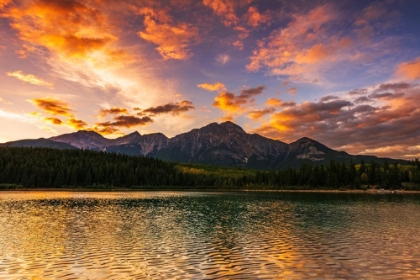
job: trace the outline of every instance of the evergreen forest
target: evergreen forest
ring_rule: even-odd
[[[153,158],[132,156],[86,150],[62,150],[47,148],[0,148],[0,189],[65,188],[110,189],[258,189],[270,190],[321,189],[365,189],[372,188],[420,190],[420,163],[418,159],[409,162],[405,165],[384,163],[380,164],[373,161],[356,165],[352,162],[346,163],[338,163],[332,160],[326,165],[318,165],[304,164],[297,168],[266,171],[182,163],[167,162]]]

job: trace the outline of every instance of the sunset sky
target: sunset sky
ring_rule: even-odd
[[[249,0],[138,0],[0,0],[0,142],[31,138],[50,137],[83,129],[96,131],[111,139],[137,130],[142,134],[161,132],[170,137],[214,122],[233,121],[248,131],[289,143],[306,136],[333,148],[355,154],[365,154],[410,159],[420,156],[420,0],[375,1]]]

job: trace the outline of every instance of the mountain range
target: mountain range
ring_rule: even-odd
[[[122,137],[114,139],[108,139],[93,131],[81,131],[57,136],[47,139],[43,138],[8,142],[0,145],[0,147],[47,147],[61,149],[85,149],[139,156],[145,156],[170,161],[216,165],[251,168],[256,169],[278,169],[290,167],[297,167],[306,162],[314,164],[324,164],[333,159],[337,162],[348,162],[352,160],[356,163],[363,161],[368,162],[372,160],[379,162],[386,160],[391,163],[396,162],[401,164],[404,160],[387,159],[361,155],[351,155],[343,151],[336,151],[312,139],[305,137],[289,144],[280,141],[267,138],[257,134],[248,134],[239,126],[229,121],[220,124],[212,123],[199,129],[194,129],[186,133],[180,134],[172,138],[167,137],[161,133],[157,133],[142,135],[137,131]]]

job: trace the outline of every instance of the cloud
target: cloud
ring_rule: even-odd
[[[58,125],[62,125],[63,123],[60,119],[53,117],[48,117],[44,118],[44,121],[50,122],[51,124]]]
[[[97,126],[97,125],[90,129],[102,135],[109,135],[122,134],[117,128],[110,126]]]
[[[365,43],[371,41],[377,33],[379,31],[383,31],[393,26],[400,15],[398,11],[388,11],[386,6],[387,4],[383,2],[377,1],[362,10],[359,17],[353,22],[355,27],[354,32],[357,35],[358,39]]]
[[[250,71],[256,71],[265,66],[277,72],[281,72],[286,70],[298,62],[303,63],[307,62],[312,63],[322,58],[326,58],[325,51],[327,47],[316,40],[321,40],[326,41],[325,26],[329,23],[335,20],[336,14],[330,6],[324,5],[316,8],[305,14],[297,14],[293,15],[293,20],[288,24],[286,28],[280,29],[273,31],[269,37],[259,42],[258,47],[253,53],[251,57],[251,61],[246,68]]]
[[[247,109],[243,106],[253,102],[253,97],[257,96],[257,95],[261,94],[265,87],[263,86],[259,86],[255,88],[246,89],[242,90],[240,95],[236,95],[230,92],[222,92],[218,94],[215,98],[213,103],[213,107],[219,108],[220,110],[224,111],[229,114],[233,114],[241,112]],[[231,117],[228,115],[229,119]]]
[[[190,110],[195,109],[192,102],[184,100],[185,101],[183,101],[179,103],[171,103],[155,107],[153,107],[143,110],[140,114],[148,113],[149,114],[157,115],[161,114],[170,113],[173,115],[177,115],[183,112],[186,112]]]
[[[332,100],[336,100],[340,98],[338,96],[328,95],[329,96],[325,96],[320,99],[321,102],[327,102]]]
[[[29,101],[44,111],[49,114],[56,115],[60,115],[69,117],[73,117],[72,110],[67,103],[61,100],[53,98],[36,98],[38,99],[33,99]]]
[[[99,51],[111,59],[115,55],[121,55],[121,51],[116,53],[112,45],[118,38],[112,32],[112,27],[107,21],[107,17],[96,7],[87,2],[83,2],[75,0],[59,1],[40,0],[40,1],[29,0],[12,5],[3,15],[11,20],[11,27],[16,30],[19,38],[26,43],[22,50],[24,53],[35,51],[38,45],[49,50],[54,53],[64,55],[68,57],[86,59],[92,59],[92,55],[95,51]]]
[[[255,6],[250,6],[252,7],[249,7],[247,12],[244,16],[246,23],[250,26],[254,27],[254,28],[266,23],[269,23],[271,19],[272,18],[270,14],[268,13],[261,14]]]
[[[70,127],[76,129],[76,130],[80,130],[84,129],[89,125],[85,122],[81,120],[74,117],[73,117],[66,119],[66,124]]]
[[[230,26],[235,25],[239,23],[239,18],[236,16],[235,11],[235,5],[233,0],[203,0],[203,4],[208,7],[212,9],[214,13],[221,17],[222,17],[224,25],[226,26]]]
[[[366,89],[356,89],[349,91],[348,94],[351,95],[360,95],[365,94],[369,91]]]
[[[84,129],[88,126],[88,124],[74,116],[73,111],[70,107],[69,104],[64,101],[58,99],[52,98],[39,98],[30,100],[31,102],[46,113],[54,116],[58,115],[67,117],[66,121],[64,122],[60,119],[56,117],[46,117],[42,118],[40,113],[35,112],[31,114],[37,118],[45,122],[50,123],[56,125],[65,125],[73,129],[79,130]]]
[[[49,88],[53,88],[54,85],[53,84],[35,76],[36,75],[28,74],[23,74],[22,71],[16,71],[14,72],[7,72],[7,75],[11,77],[14,77],[24,82],[40,86],[44,86]]]
[[[377,93],[375,92],[367,96],[371,99],[391,99],[398,98],[404,95],[403,93],[392,93],[388,92],[382,93]]]
[[[219,91],[226,90],[225,84],[218,82],[213,84],[205,83],[197,85],[200,88],[210,91]]]
[[[145,30],[137,33],[142,39],[158,45],[157,50],[164,59],[175,59],[182,60],[190,58],[192,54],[189,46],[200,41],[198,28],[190,25],[188,23],[182,22],[175,24],[171,17],[167,16],[156,19],[155,14],[149,9],[143,10]]]
[[[276,107],[280,107],[284,104],[283,103],[280,99],[276,98],[270,98],[266,101],[265,105],[270,106]]]
[[[415,80],[416,80],[420,79],[420,57],[419,57],[415,59],[415,60],[399,64],[397,67],[396,75],[404,79]]]
[[[362,103],[371,102],[372,100],[367,97],[363,96],[364,97],[360,97],[354,100],[354,103]]]
[[[116,131],[118,130],[116,128],[124,127],[127,128],[131,128],[137,126],[143,126],[148,124],[149,123],[153,122],[153,120],[149,117],[148,116],[140,117],[129,115],[119,115],[121,116],[117,116],[113,117],[114,121],[100,122],[96,123],[95,126],[97,129],[106,131],[110,131],[111,130],[106,127],[110,127]]]
[[[100,116],[103,117],[107,116],[108,115],[128,114],[129,113],[127,109],[123,108],[113,107],[109,109],[101,109],[100,112]]]
[[[399,83],[388,83],[380,84],[375,91],[377,92],[382,91],[387,91],[391,90],[396,91],[406,90],[411,88],[414,86],[405,82],[401,82]]]
[[[0,0],[0,9],[3,9],[7,4],[11,2],[11,0]]]
[[[230,60],[230,56],[225,54],[220,54],[222,55],[218,55],[216,58],[216,61],[220,64],[224,65]]]
[[[310,83],[317,80],[325,82],[327,73],[334,69],[343,70],[343,63],[347,62],[346,69],[350,70],[354,65],[363,63],[366,57],[377,57],[385,55],[390,50],[385,46],[390,44],[389,37],[379,36],[375,31],[385,30],[383,26],[396,18],[394,13],[388,11],[385,5],[377,5],[384,10],[379,17],[372,16],[375,5],[369,8],[363,16],[363,25],[360,18],[355,16],[340,8],[338,4],[330,1],[331,3],[317,6],[309,11],[301,10],[290,14],[287,25],[272,31],[270,35],[257,42],[257,46],[254,50],[246,67],[248,71],[254,72],[266,69],[272,75],[286,76],[290,81]],[[375,38],[375,44],[366,44],[365,37]],[[336,29],[338,25],[343,25],[345,21],[349,25],[347,28]],[[360,20],[360,25],[351,23]]]
[[[240,50],[243,50],[244,46],[244,43],[242,41],[238,40],[234,42],[233,41],[232,45]]]
[[[248,113],[248,117],[252,119],[253,120],[259,120],[265,116],[274,112],[275,112],[275,108],[271,107],[260,110],[258,110],[252,111]]]
[[[409,147],[417,147],[420,140],[420,123],[418,119],[420,115],[420,88],[417,84],[399,85],[381,84],[366,90],[367,95],[374,99],[364,96],[358,97],[354,102],[340,98],[329,101],[311,102],[307,101],[297,104],[293,107],[284,108],[270,115],[269,120],[254,131],[265,136],[288,142],[292,142],[302,137],[309,137],[319,141],[334,149],[343,150],[353,154],[375,154],[381,156],[410,159],[420,156],[420,151]],[[379,88],[389,90],[386,92],[374,92]],[[403,87],[405,92],[400,92]]]
[[[287,91],[291,96],[292,94],[292,96],[297,94],[298,93],[298,89],[295,87],[290,87],[292,88],[288,88]]]

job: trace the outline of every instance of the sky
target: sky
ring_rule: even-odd
[[[143,134],[161,132],[170,137],[216,122],[233,121],[247,132],[290,143],[302,137],[309,137],[334,149],[347,151],[352,154],[369,154],[384,157],[411,159],[420,158],[420,19],[418,15],[420,0],[373,1],[363,0],[324,1],[304,0],[141,0],[0,0],[0,142],[22,139],[46,138],[79,130],[93,130],[109,138],[115,138],[137,131]]]

